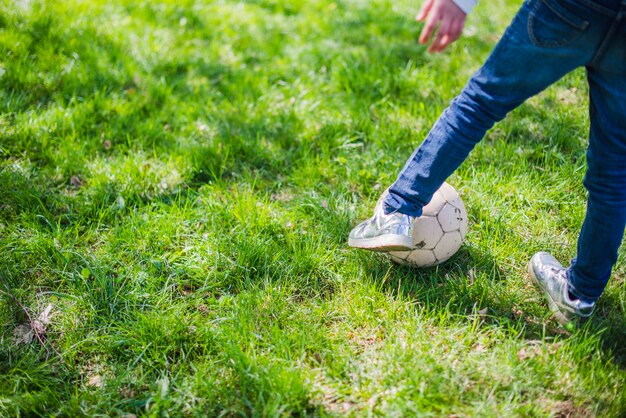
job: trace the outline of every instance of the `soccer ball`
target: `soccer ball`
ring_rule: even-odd
[[[468,218],[465,206],[455,189],[445,182],[435,193],[429,203],[423,209],[422,215],[414,220],[413,235],[414,249],[409,251],[393,251],[388,253],[391,259],[398,264],[425,267],[435,266],[449,259],[458,251],[467,232],[468,224]]]

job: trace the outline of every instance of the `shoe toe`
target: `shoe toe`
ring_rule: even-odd
[[[362,222],[353,228],[349,234],[349,238],[354,239],[360,239],[365,238],[365,232],[367,228],[369,221],[370,220],[367,220]]]

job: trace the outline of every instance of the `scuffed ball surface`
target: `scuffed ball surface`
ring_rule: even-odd
[[[396,251],[388,253],[391,259],[398,264],[420,267],[430,267],[444,262],[453,256],[460,248],[468,228],[468,218],[465,206],[455,189],[445,182],[433,196],[430,203],[423,208],[423,214],[414,221],[413,235],[414,249],[410,251]]]

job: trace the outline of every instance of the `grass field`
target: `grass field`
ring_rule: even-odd
[[[481,2],[468,20],[464,37],[442,55],[430,55],[416,42],[421,26],[413,20],[419,0],[253,0],[247,1],[1,0],[0,17],[0,416],[377,416],[494,417],[498,416],[615,417],[626,416],[626,266],[623,248],[612,279],[592,320],[579,329],[564,329],[551,320],[546,304],[530,283],[524,266],[534,251],[549,250],[565,263],[573,256],[587,198],[581,183],[585,168],[587,90],[584,73],[576,71],[496,125],[449,182],[461,193],[470,214],[470,230],[460,253],[441,267],[420,270],[396,266],[383,255],[347,249],[349,229],[369,214],[381,190],[389,184],[441,112],[486,57],[520,3],[495,0]]]

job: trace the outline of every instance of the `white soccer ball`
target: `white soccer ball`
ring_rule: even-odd
[[[457,192],[450,184],[444,183],[435,193],[432,199],[423,209],[422,215],[414,220],[413,237],[414,249],[409,251],[394,251],[388,253],[391,259],[398,264],[425,267],[437,265],[451,258],[460,249],[468,228],[468,215],[464,204]]]

